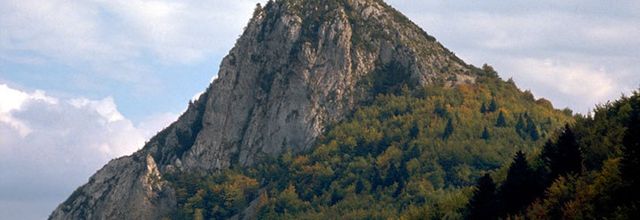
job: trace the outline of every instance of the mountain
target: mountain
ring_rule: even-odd
[[[218,77],[178,120],[152,138],[139,152],[109,162],[51,213],[50,219],[145,219],[207,217],[254,217],[259,214],[277,217],[309,217],[322,212],[320,207],[331,207],[346,198],[350,192],[333,190],[342,187],[334,184],[349,182],[344,177],[376,171],[384,183],[372,189],[372,181],[360,181],[355,188],[368,190],[371,201],[383,201],[386,190],[397,196],[407,194],[399,183],[419,189],[429,184],[434,195],[467,195],[475,177],[504,165],[516,150],[531,150],[562,124],[571,120],[570,116],[553,108],[547,100],[535,100],[530,93],[520,91],[512,81],[503,82],[489,65],[480,69],[465,63],[402,14],[380,0],[278,0],[259,5],[241,37],[221,63]],[[303,192],[290,182],[305,179],[310,172],[325,175],[308,177],[327,180],[306,181],[317,192]],[[299,201],[303,208],[289,211],[293,216],[281,215],[283,201]],[[422,204],[439,204],[444,199],[421,197],[402,200]],[[388,209],[407,210],[407,204],[399,204]],[[411,166],[414,171],[410,177],[403,171]],[[294,170],[296,160],[305,171]],[[345,169],[359,161],[357,170]],[[332,204],[321,204],[325,196]]]

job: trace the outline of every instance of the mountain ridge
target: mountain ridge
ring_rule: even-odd
[[[49,219],[110,219],[114,218],[157,219],[171,215],[177,208],[176,193],[170,182],[163,177],[167,175],[194,172],[205,173],[216,172],[233,167],[248,167],[265,158],[276,157],[287,151],[300,152],[310,150],[329,125],[341,121],[357,107],[374,99],[379,93],[400,93],[406,87],[417,88],[429,85],[453,86],[474,83],[483,74],[496,74],[484,72],[465,63],[411,21],[381,0],[334,0],[328,1],[306,0],[269,1],[264,7],[259,5],[241,37],[221,63],[218,76],[198,99],[194,101],[180,118],[155,136],[139,152],[109,162],[53,212]]]

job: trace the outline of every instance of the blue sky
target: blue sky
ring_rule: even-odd
[[[2,0],[0,4],[0,168],[0,212],[8,219],[43,219],[77,187],[87,181],[89,176],[112,158],[128,154],[140,148],[146,140],[177,117],[186,108],[188,101],[205,88],[216,74],[220,60],[233,45],[255,8],[256,0],[215,1],[129,0],[46,1],[28,0]],[[640,2],[631,0],[621,1],[572,0],[512,1],[440,1],[388,0],[390,4],[404,13],[464,60],[477,66],[488,63],[495,67],[503,78],[513,78],[522,89],[530,89],[536,96],[548,98],[559,108],[569,107],[584,114],[597,105],[640,87]]]

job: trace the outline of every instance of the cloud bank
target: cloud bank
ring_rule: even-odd
[[[0,59],[14,63],[41,65],[54,63],[70,67],[78,71],[73,75],[77,82],[95,83],[94,78],[113,80],[130,83],[149,83],[156,70],[154,65],[181,65],[197,63],[213,56],[222,56],[234,43],[236,35],[247,22],[257,1],[251,0],[217,1],[205,2],[190,0],[186,1],[104,0],[74,1],[60,0],[5,0],[0,3]]]
[[[536,96],[548,98],[559,108],[569,107],[580,113],[587,113],[597,104],[618,98],[621,93],[627,93],[640,87],[640,53],[637,52],[640,47],[640,5],[639,1],[626,1],[604,2],[595,0],[577,1],[501,1],[497,0],[477,1],[426,1],[388,0],[392,4],[465,60],[477,66],[487,63],[493,66],[503,78],[513,78],[518,85],[533,92]]]
[[[0,209],[4,218],[13,219],[43,219],[78,186],[85,183],[89,176],[111,159],[129,154],[140,148],[148,138],[177,118],[177,115],[163,114],[151,117],[145,122],[135,125],[120,113],[112,98],[108,97],[100,100],[92,100],[81,98],[64,100],[49,96],[43,91],[28,92],[16,90],[2,84],[0,90],[0,151],[0,190]],[[23,210],[27,208],[33,208],[34,205],[43,207],[37,210]]]

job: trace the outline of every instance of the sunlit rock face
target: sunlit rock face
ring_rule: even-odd
[[[111,161],[51,214],[50,219],[157,219],[170,216],[176,209],[175,193],[163,176],[183,172],[213,172],[233,166],[250,166],[262,158],[278,155],[286,151],[298,152],[308,150],[327,126],[342,119],[361,103],[371,99],[380,83],[375,80],[387,80],[380,85],[391,88],[395,79],[410,82],[413,87],[431,84],[452,85],[462,83],[474,83],[475,77],[468,66],[408,19],[380,0],[282,0],[258,6],[243,34],[221,64],[218,77],[198,100],[190,104],[188,109],[177,121],[150,140],[143,149],[129,156]]]

